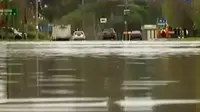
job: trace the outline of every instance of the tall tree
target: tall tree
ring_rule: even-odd
[[[192,14],[193,14],[194,23],[195,23],[197,28],[200,29],[200,15],[199,17],[200,13],[200,0],[193,0],[192,4],[193,10]]]
[[[163,4],[163,9],[162,7],[163,15],[164,16],[168,19],[169,24],[171,24],[173,26],[177,26],[182,27],[191,28],[193,23],[193,19],[191,14],[192,12],[191,3],[189,3],[184,0],[165,0]]]

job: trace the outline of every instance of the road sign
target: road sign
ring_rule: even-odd
[[[192,0],[184,0],[188,3]]]
[[[0,9],[0,15],[13,16],[17,16],[18,14],[18,10],[15,8],[11,9]]]
[[[167,20],[165,18],[161,18],[160,20],[159,18],[157,22],[160,23],[167,23]]]
[[[131,9],[124,9],[124,15],[125,15],[129,14],[130,10]]]
[[[168,21],[165,19],[160,19],[159,22],[162,23],[166,23]]]
[[[12,14],[13,16],[17,16],[18,15],[18,11],[15,7],[13,10],[12,8]]]
[[[100,23],[106,23],[107,22],[107,18],[100,18]]]
[[[167,22],[168,21],[164,18],[160,18],[162,19],[157,19],[157,25],[165,25]]]

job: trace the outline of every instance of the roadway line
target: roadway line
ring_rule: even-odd
[[[145,80],[147,81],[143,80],[141,81],[125,81],[124,80],[123,85],[127,85],[125,86],[129,85],[129,86],[133,85],[137,85],[150,86],[162,85],[166,85],[170,83],[177,83],[180,81],[170,81],[162,80],[164,81],[160,80],[153,80],[155,81],[151,80]]]
[[[24,64],[21,63],[8,63],[7,66],[20,66]]]
[[[123,87],[120,89],[127,90],[151,90],[153,88],[151,87]]]
[[[76,69],[47,69],[50,71],[76,71]]]
[[[96,109],[89,108],[83,109],[85,108],[78,108],[80,109],[76,108],[71,108],[73,109],[67,108],[45,108],[41,109],[33,108],[17,108],[11,109],[7,108],[4,108],[0,109],[1,112],[101,112],[106,111],[104,112],[108,111],[106,108],[102,109],[98,108]]]
[[[28,103],[20,104],[2,104],[0,105],[0,109],[3,108],[68,108],[72,107],[77,108],[81,108],[100,107],[106,107],[108,106],[108,102],[107,101],[103,101],[101,102],[94,102],[82,103],[84,102],[76,103],[63,103],[59,102],[53,103],[32,103],[26,104]],[[169,105],[176,104],[174,105],[183,104],[196,104],[200,103],[200,100],[182,100],[184,99],[176,100],[153,100],[149,99],[145,100],[138,100],[134,99],[130,100],[127,99],[127,100],[116,101],[115,103],[121,106],[126,107],[150,107],[164,105]]]
[[[38,79],[38,81],[43,82],[84,82],[86,80],[82,79],[78,79],[70,78],[72,79],[59,78],[55,78],[53,79]]]
[[[62,102],[67,101],[65,102],[80,101],[100,101],[107,100],[107,98],[102,98],[88,97],[83,97],[69,98],[64,97],[62,98],[30,98],[16,99],[5,99],[4,102],[9,102],[7,103],[11,102],[16,103],[14,102],[18,103],[31,102]]]
[[[40,87],[67,87],[77,85],[73,83],[65,83],[63,84],[39,84],[38,86]],[[38,85],[30,85],[27,87],[38,87],[36,86]]]
[[[4,72],[0,73],[0,75],[5,76],[20,76],[25,74],[21,73],[11,73]]]

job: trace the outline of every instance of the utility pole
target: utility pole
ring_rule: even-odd
[[[125,36],[125,40],[128,39],[128,33],[127,35],[128,29],[127,23],[128,25],[127,20],[127,11],[126,11],[128,8],[128,0],[125,0],[125,4],[124,15],[124,20],[125,32],[126,32]]]
[[[27,39],[25,35],[25,32],[26,34],[28,29],[27,22],[27,1],[25,1],[23,6],[24,10],[23,14],[24,12],[23,19],[23,39]]]
[[[8,29],[8,15],[7,14],[3,17],[5,17],[5,28]],[[9,1],[10,0],[5,0],[4,3],[5,1],[4,6],[5,4],[4,9],[5,10],[6,9],[7,10],[8,9]],[[4,39],[5,38],[8,38],[8,30],[6,30],[5,35]]]
[[[80,1],[82,2],[82,29],[84,32],[84,26],[85,24],[84,21],[85,23],[84,18],[85,20],[84,14],[84,10],[85,6],[84,8],[85,0]]]
[[[35,18],[36,22],[35,20],[36,24],[36,40],[38,40],[39,39],[38,34],[38,20],[39,22],[38,13],[38,5],[39,7],[38,2],[41,0],[36,0],[36,13]]]

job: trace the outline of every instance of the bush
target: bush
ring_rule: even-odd
[[[36,30],[34,25],[28,24],[28,31],[35,31]]]
[[[36,33],[37,32],[28,32],[27,35],[27,39],[30,40],[34,40],[36,36],[35,37]],[[39,38],[40,40],[44,40],[48,39],[48,35],[42,32],[39,32]]]

